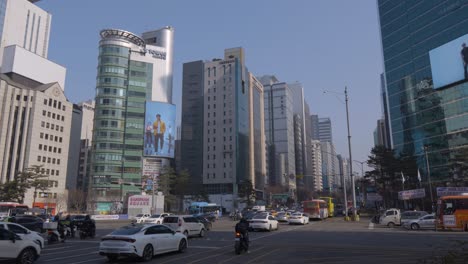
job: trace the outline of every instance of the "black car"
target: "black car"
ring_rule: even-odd
[[[210,221],[204,217],[202,216],[196,216],[195,218],[201,223],[203,223],[206,230],[208,230],[208,231],[212,229],[212,225],[211,221]]]
[[[30,230],[35,231],[40,233],[44,232],[43,227],[44,220],[39,217],[32,215],[18,215],[10,217],[4,219],[4,221],[9,222],[11,222],[19,224]]]

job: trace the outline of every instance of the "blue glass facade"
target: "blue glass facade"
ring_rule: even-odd
[[[445,87],[437,90],[433,88],[429,51],[468,33],[468,1],[421,0],[417,1],[409,0],[402,1],[386,0],[379,0],[378,3],[384,60],[389,116],[394,149],[397,154],[413,155],[417,157],[418,166],[423,176],[423,182],[427,181],[427,175],[423,147],[427,145],[432,180],[436,186],[446,186],[453,178],[453,161],[456,154],[468,147],[468,82]]]

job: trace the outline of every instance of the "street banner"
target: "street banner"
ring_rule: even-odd
[[[468,194],[468,187],[438,187],[436,188],[437,192],[437,196],[442,197],[440,196],[457,195]]]
[[[399,200],[408,200],[420,198],[424,198],[425,196],[425,189],[415,189],[411,190],[399,191],[398,196]]]

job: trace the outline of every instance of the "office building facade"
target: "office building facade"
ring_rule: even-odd
[[[261,112],[251,116],[251,107],[258,108],[254,101],[260,103],[258,96],[262,94],[260,87],[248,72],[245,65],[244,50],[240,48],[232,48],[224,50],[224,59],[214,59],[210,61],[197,61],[185,63],[183,67],[183,95],[181,141],[181,169],[187,169],[191,177],[191,182],[210,195],[210,200],[223,205],[227,211],[233,210],[240,201],[238,195],[239,186],[248,180],[256,187],[262,183],[262,169],[256,167],[258,153],[256,147],[262,143],[253,138],[259,131],[261,124],[252,124],[261,117]]]
[[[322,142],[333,142],[332,137],[332,132],[331,119],[327,117],[323,118],[319,118],[318,122],[318,126],[319,140]]]
[[[306,186],[309,190],[313,190],[315,192],[319,192],[323,190],[323,184],[322,161],[322,156],[321,145],[320,141],[316,140],[311,140],[307,146],[308,150],[308,157],[310,157],[310,162],[308,167],[310,172],[304,176]]]
[[[429,175],[426,166],[426,161],[423,148],[427,147],[430,175],[434,186],[446,186],[463,184],[464,179],[456,178],[454,172],[457,166],[456,156],[466,156],[468,128],[468,110],[465,105],[468,100],[466,76],[463,76],[462,43],[468,43],[468,5],[462,1],[402,1],[378,0],[378,6],[385,71],[385,78],[392,144],[397,155],[408,155],[416,157],[418,167],[421,172],[423,185],[427,184]],[[461,76],[439,85],[441,76],[449,76],[459,71]],[[449,51],[443,56],[435,57],[448,46],[452,45]]]
[[[265,121],[265,134],[268,150],[269,185],[286,187],[291,197],[296,197],[296,179],[295,175],[296,171],[295,165],[296,159],[295,155],[294,134],[294,123],[293,98],[291,90],[287,84],[278,80],[275,76],[263,76],[258,78],[264,87]]]
[[[165,27],[158,30],[145,33],[140,37],[130,32],[116,29],[103,29],[100,34],[98,67],[94,119],[94,127],[92,143],[92,155],[91,184],[90,193],[93,197],[88,197],[92,209],[100,213],[108,213],[124,206],[129,195],[141,193],[141,189],[138,185],[142,183],[142,177],[145,173],[143,166],[144,154],[157,159],[147,162],[153,164],[159,164],[155,170],[161,170],[163,164],[169,163],[166,158],[161,157],[162,150],[156,149],[158,142],[162,148],[164,141],[158,136],[166,134],[169,127],[161,127],[160,121],[155,121],[160,125],[152,125],[156,115],[165,117],[163,112],[151,113],[148,109],[157,103],[172,104],[172,50],[174,29],[170,27]],[[151,123],[146,126],[145,121]],[[149,135],[144,134],[147,129]]]

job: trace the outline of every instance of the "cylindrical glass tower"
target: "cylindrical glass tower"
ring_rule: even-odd
[[[99,51],[96,91],[96,101],[93,136],[93,144],[91,193],[90,202],[96,211],[119,211],[128,193],[141,193],[140,188],[130,185],[141,181],[141,161],[143,145],[143,133],[146,89],[151,86],[151,65],[131,59],[133,53],[140,53],[146,47],[143,39],[129,32],[121,30],[102,30]]]

